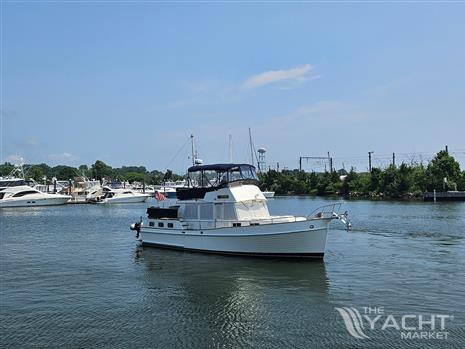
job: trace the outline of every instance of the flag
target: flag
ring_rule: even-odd
[[[158,201],[162,201],[166,199],[166,198],[161,192],[157,191],[155,195],[156,200]]]

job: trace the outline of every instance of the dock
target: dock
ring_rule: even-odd
[[[449,191],[445,192],[428,192],[424,194],[424,201],[465,201],[465,191]]]

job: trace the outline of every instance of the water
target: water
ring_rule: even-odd
[[[465,348],[465,204],[351,201],[347,203],[354,227],[353,231],[334,230],[330,233],[324,262],[270,260],[197,254],[141,247],[127,227],[145,211],[146,204],[112,206],[69,205],[60,207],[28,209],[5,209],[0,211],[1,227],[1,338],[0,343],[3,348],[267,348],[330,348],[334,347],[415,348]],[[449,339],[400,339],[400,332],[392,328],[363,331],[371,338],[360,340],[349,335],[335,307],[355,307],[361,311],[363,306],[384,307],[385,314],[393,314],[398,319],[405,314],[446,314],[455,317],[446,323]],[[318,206],[329,202],[316,198],[276,198],[268,203],[272,213],[308,213]]]

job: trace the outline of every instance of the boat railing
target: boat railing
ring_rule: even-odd
[[[337,215],[340,211],[342,204],[343,203],[334,203],[332,204],[324,205],[317,208],[310,213],[307,217],[307,219],[322,218],[335,218],[334,214],[336,214]]]
[[[318,207],[307,216],[307,219],[337,219],[346,225],[346,228],[349,229],[351,228],[351,224],[348,217],[348,212],[341,213],[341,207],[343,203],[334,203]]]
[[[195,222],[189,221],[188,224],[194,229],[212,229],[228,227],[234,227],[234,224],[242,224],[240,226],[266,225],[270,224],[281,223],[293,223],[305,219],[305,217],[291,216],[280,216],[278,217],[262,218],[243,220],[229,220],[213,219],[215,220],[205,219],[195,220]]]

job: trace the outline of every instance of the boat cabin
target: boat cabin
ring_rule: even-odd
[[[218,190],[217,189],[247,184],[258,185],[258,178],[254,166],[247,164],[232,164],[221,164],[201,165],[193,166],[188,169],[187,188],[177,188],[176,192],[178,200],[204,199],[206,193]]]
[[[195,166],[188,168],[188,181],[191,187],[185,188],[177,188],[177,204],[168,208],[152,207],[147,208],[148,220],[148,226],[155,228],[188,230],[193,229],[212,229],[224,227],[236,227],[254,225],[268,224],[277,219],[287,221],[288,216],[275,217],[270,216],[267,205],[267,201],[258,186],[258,180],[254,166],[246,164],[216,164]]]

